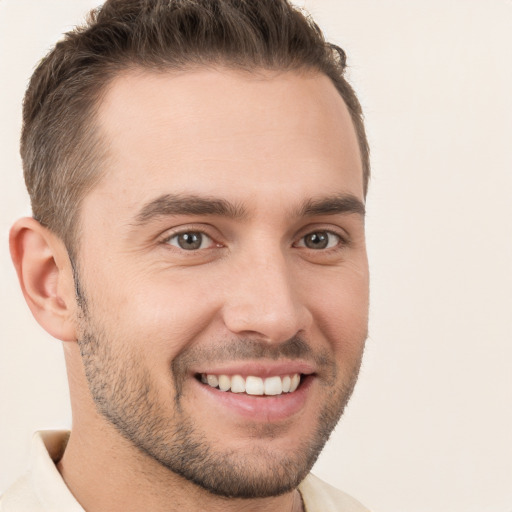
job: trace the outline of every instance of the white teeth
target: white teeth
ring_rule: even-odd
[[[272,396],[280,395],[284,393],[294,392],[298,388],[301,378],[300,374],[287,375],[282,377],[278,376],[274,376],[263,379],[256,376],[249,376],[245,379],[240,375],[229,376],[224,374],[219,375],[211,374],[201,374],[200,378],[203,383],[223,391],[230,391],[234,393],[247,393],[248,395],[263,396],[263,395]]]
[[[246,384],[245,380],[242,376],[238,375],[234,375],[231,379],[231,391],[235,393],[244,393],[246,390]]]
[[[276,376],[274,377],[266,378],[264,382],[264,395],[279,395],[283,393],[282,385],[282,381],[280,377]]]
[[[223,391],[228,391],[231,387],[231,380],[228,376],[224,375],[220,375],[218,378],[218,385],[220,390]]]
[[[264,395],[264,385],[263,380],[259,377],[249,376],[246,380],[246,393],[250,395]]]
[[[295,374],[291,377],[290,392],[294,392],[297,388],[300,382],[300,376],[299,374]]]
[[[212,387],[217,387],[218,385],[218,379],[216,375],[212,375],[208,374],[207,377],[207,383]]]

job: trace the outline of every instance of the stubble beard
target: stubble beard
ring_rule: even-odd
[[[290,453],[277,453],[270,448],[268,443],[255,442],[254,446],[243,453],[234,449],[220,449],[209,441],[203,429],[184,413],[182,387],[190,360],[210,360],[214,354],[201,351],[183,352],[171,364],[169,379],[174,380],[175,395],[163,400],[148,370],[134,354],[113,354],[111,340],[105,330],[98,327],[90,317],[85,306],[80,321],[82,334],[78,343],[90,391],[98,412],[117,429],[119,433],[139,450],[169,470],[215,495],[233,498],[261,498],[281,495],[296,488],[309,472],[341,416],[356,383],[361,357],[355,363],[346,377],[338,379],[336,363],[322,354],[316,355],[316,363],[324,366],[325,399],[314,429],[308,439],[299,439]],[[216,349],[229,359],[254,359],[263,355],[276,359],[285,355],[299,357],[311,350],[301,338],[294,338],[269,351],[268,346],[249,340],[234,340]],[[268,424],[255,431],[255,438],[258,434],[270,439],[279,435],[279,426]]]

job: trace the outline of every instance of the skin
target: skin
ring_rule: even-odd
[[[99,128],[109,147],[103,179],[84,199],[77,266],[84,308],[77,306],[72,268],[62,241],[31,219],[21,219],[11,231],[11,249],[25,296],[36,318],[51,334],[64,341],[73,410],[72,435],[58,468],[71,491],[86,510],[230,510],[277,511],[302,510],[295,486],[306,475],[348,400],[357,375],[367,333],[368,299],[368,271],[364,232],[362,167],[356,137],[346,106],[327,76],[294,72],[246,74],[222,69],[177,73],[132,72],[118,77],[110,86],[98,110]],[[269,375],[297,366],[308,367],[308,384],[297,403],[284,415],[265,405],[267,398],[241,399],[251,410],[248,416],[224,400],[225,395],[198,382],[196,374],[238,371]],[[229,469],[220,481],[233,480],[232,466],[241,468],[240,482],[283,482],[278,496],[272,490],[249,499],[231,498],[169,470],[165,458],[176,461],[176,434],[186,430],[189,440],[201,443],[208,476]],[[170,195],[209,201],[213,198],[231,206],[229,212],[172,212],[172,199],[163,210],[155,200]],[[187,251],[179,246],[178,233],[204,233],[201,248]],[[317,233],[328,237],[328,248],[307,247],[306,236]],[[300,340],[302,350],[292,350],[293,340]],[[144,428],[155,435],[150,439],[140,434]],[[281,404],[290,404],[290,396],[283,395]]]

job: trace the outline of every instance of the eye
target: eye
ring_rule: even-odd
[[[309,249],[318,250],[322,250],[329,249],[335,247],[340,244],[342,240],[340,236],[332,232],[328,231],[317,231],[308,234],[301,238],[296,245],[298,247],[305,247]]]
[[[213,241],[207,234],[197,231],[189,231],[178,233],[168,238],[166,242],[171,245],[187,251],[194,251],[208,248],[214,245]]]

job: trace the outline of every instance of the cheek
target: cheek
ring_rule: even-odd
[[[307,283],[305,289],[310,291],[309,298],[310,308],[315,319],[315,328],[319,330],[323,338],[327,339],[332,349],[345,355],[351,354],[358,357],[362,350],[367,336],[368,324],[369,294],[369,288],[367,267],[363,264],[360,266],[356,266],[339,269],[333,269],[321,278],[316,277],[316,284]]]
[[[147,276],[122,281],[122,285],[112,289],[110,293],[103,293],[98,297],[102,303],[102,310],[109,312],[102,317],[109,323],[111,332],[115,329],[117,341],[128,343],[141,352],[145,352],[149,360],[157,360],[166,365],[201,333],[210,325],[217,309],[215,297],[209,293],[204,281],[180,277],[175,274],[170,276],[151,277]]]

